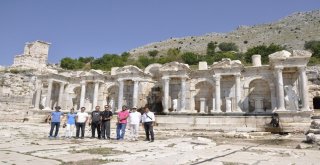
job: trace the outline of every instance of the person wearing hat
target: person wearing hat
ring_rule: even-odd
[[[122,140],[124,139],[125,131],[127,123],[127,119],[129,116],[129,111],[128,111],[126,106],[122,106],[122,111],[119,112],[117,118],[118,119],[117,124],[117,128],[116,132],[117,136],[117,140]]]
[[[131,110],[132,110],[130,114],[129,115],[129,120],[130,136],[132,141],[136,141],[138,140],[138,136],[139,126],[141,119],[141,113],[139,112],[137,112],[137,107],[135,106],[133,106]]]
[[[61,107],[60,106],[56,106],[55,109],[55,111],[53,112],[51,112],[51,130],[50,128],[49,138],[57,138],[60,126],[61,116],[62,118],[63,114],[64,113],[60,112]],[[53,132],[55,128],[55,133],[53,137]]]

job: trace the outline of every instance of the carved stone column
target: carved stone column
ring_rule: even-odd
[[[181,78],[181,93],[180,108],[180,112],[184,112],[185,111],[186,97],[186,78]]]
[[[95,108],[98,104],[98,100],[99,86],[99,82],[95,82],[94,85],[94,91],[93,100],[93,104],[92,109],[95,110]]]
[[[206,98],[200,98],[200,113],[205,113],[206,109]]]
[[[302,98],[302,106],[301,110],[303,111],[307,111],[310,110],[308,104],[308,88],[307,84],[308,82],[306,74],[306,68],[304,67],[299,67],[298,70],[299,70],[299,74],[301,81],[300,81],[301,83],[300,88],[301,86],[302,95],[301,94]]]
[[[62,106],[62,101],[64,90],[65,82],[60,82],[59,85],[60,83],[59,95],[58,100],[58,104],[56,105]]]
[[[241,108],[240,106],[241,102],[240,104],[241,99],[241,95],[240,80],[240,74],[236,74],[235,76],[236,84],[235,82],[236,86],[235,92],[236,108],[236,112],[241,112]]]
[[[216,91],[215,96],[215,112],[221,112],[221,98],[220,87],[221,89],[220,84],[221,77],[220,75],[216,75],[214,76],[215,84],[215,93]]]
[[[169,77],[165,77],[161,79],[163,79],[163,87],[164,85],[163,90],[164,95],[163,98],[163,110],[165,113],[169,112],[168,110],[169,106],[168,108],[169,96]]]
[[[51,98],[52,92],[53,81],[54,80],[50,79],[48,81],[48,89],[46,101],[46,108],[44,109],[49,110],[53,109],[52,108],[50,105]]]
[[[36,96],[35,101],[35,106],[34,107],[35,109],[39,109],[40,101],[41,98],[42,84],[43,83],[39,82],[37,84]]]
[[[123,80],[118,80],[119,85],[118,100],[118,111],[119,113],[122,109],[123,100],[123,96],[124,82]]]
[[[135,80],[134,82],[133,97],[133,107],[137,107],[138,105],[138,95],[139,85],[139,81]]]
[[[285,110],[284,94],[284,90],[283,75],[282,73],[283,67],[278,67],[274,69],[276,69],[277,81],[278,88],[277,86],[278,94],[278,109],[276,110]]]
[[[86,82],[85,81],[81,81],[80,84],[81,84],[81,88],[80,103],[80,108],[83,107],[84,107],[85,98],[86,88]]]
[[[231,112],[232,110],[232,100],[231,99],[233,98],[229,97],[227,97],[225,98],[226,108],[226,112]]]

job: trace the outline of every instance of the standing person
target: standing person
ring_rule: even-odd
[[[117,127],[116,133],[117,135],[117,140],[122,140],[124,139],[125,131],[127,123],[127,118],[129,117],[129,113],[126,106],[122,106],[122,111],[118,113],[117,120],[118,118]]]
[[[62,118],[63,114],[64,113],[60,112],[61,107],[60,106],[56,106],[55,109],[55,111],[51,113],[51,130],[50,128],[49,138],[57,138],[60,126],[61,116]],[[53,131],[55,128],[55,133],[53,137],[52,134],[53,136]]]
[[[150,111],[148,107],[145,107],[145,110],[143,115],[142,116],[142,121],[145,131],[146,137],[145,141],[150,141],[150,139],[149,135],[151,135],[151,142],[155,141],[154,140],[154,133],[153,128],[155,121],[155,117],[154,113]]]
[[[101,128],[100,130],[101,126],[100,113],[100,106],[96,106],[95,109],[96,110],[91,113],[91,119],[89,123],[89,125],[91,125],[92,134],[91,138],[95,138],[95,130],[97,130],[98,138],[99,140],[101,137]]]
[[[112,110],[111,112],[110,109],[109,105],[105,105],[105,110],[100,114],[101,116],[101,129],[102,135],[101,135],[103,139],[106,139],[106,136],[109,141],[110,139],[110,122],[112,118],[113,112],[112,114]]]
[[[84,112],[86,108],[85,107],[81,107],[81,112],[78,112],[76,116],[76,138],[79,138],[80,129],[81,127],[81,139],[85,138],[84,137],[85,131],[85,126],[87,121],[89,117],[88,113]]]
[[[75,122],[76,114],[74,111],[74,108],[71,108],[69,113],[68,113],[66,117],[67,119],[66,128],[65,137],[68,138],[72,138],[75,126]]]
[[[132,107],[132,111],[129,115],[129,122],[130,126],[129,124],[131,139],[132,141],[136,141],[138,140],[138,136],[139,126],[141,119],[141,113],[139,112],[137,112],[137,107],[133,106],[135,107]]]

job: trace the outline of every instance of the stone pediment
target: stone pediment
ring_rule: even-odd
[[[281,50],[283,51],[280,51],[273,53],[268,56],[270,60],[271,59],[285,59],[290,57],[291,55],[291,53],[285,50]]]
[[[236,68],[243,67],[242,63],[240,62],[242,61],[236,60],[232,60],[228,58],[223,58],[222,60],[218,62],[214,62],[211,66],[211,68]]]
[[[189,71],[190,69],[188,64],[181,63],[175,62],[169,62],[171,63],[167,63],[163,65],[160,69],[161,72],[168,71],[176,72],[177,71]]]
[[[143,73],[142,74],[144,73],[141,69],[136,66],[130,65],[122,67],[121,67],[115,70],[115,74],[139,74]]]
[[[308,51],[304,50],[293,50],[292,56],[295,57],[307,57],[307,58],[312,56],[312,53]]]
[[[83,71],[78,74],[80,77],[85,76],[99,76],[104,75],[103,71],[99,70],[96,70],[92,69],[89,71]]]
[[[302,50],[293,50],[293,52],[291,53],[285,50],[281,51],[279,51],[269,55],[269,59],[271,67],[272,66],[276,66],[278,65],[287,67],[298,66],[307,65],[307,64],[309,60],[312,55],[312,53],[308,51]]]

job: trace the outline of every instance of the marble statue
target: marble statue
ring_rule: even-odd
[[[172,101],[172,105],[173,111],[177,111],[178,107],[178,99],[173,99]]]
[[[296,93],[296,92],[291,85],[287,85],[284,87],[285,93],[286,94],[284,100],[285,98],[285,101],[286,109],[291,110],[298,110],[299,108],[299,97]]]
[[[111,98],[108,104],[111,110],[113,110],[114,106],[114,102],[113,98]]]

